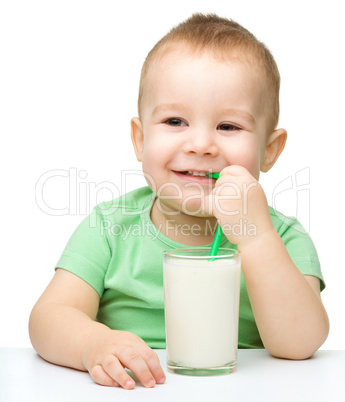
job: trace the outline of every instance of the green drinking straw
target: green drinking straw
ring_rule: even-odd
[[[213,242],[211,247],[210,256],[216,256],[218,252],[219,247],[222,237],[223,234],[221,226],[218,224]],[[206,176],[218,179],[220,174],[218,172],[216,173],[212,173],[206,174]],[[210,261],[211,261],[215,259],[210,259]]]
[[[210,173],[206,174],[206,176],[217,179],[219,178],[220,174],[219,172],[214,172],[216,173]]]

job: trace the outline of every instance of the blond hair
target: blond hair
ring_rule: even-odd
[[[172,50],[177,43],[186,44],[186,48],[193,52],[199,52],[210,51],[216,56],[225,59],[234,56],[258,66],[260,70],[264,73],[264,77],[267,81],[267,103],[266,112],[268,123],[267,131],[272,132],[278,123],[279,115],[279,100],[280,78],[279,70],[273,57],[268,48],[251,33],[235,21],[212,14],[205,15],[198,13],[192,16],[172,29],[159,41],[156,44],[149,53],[142,67],[139,92],[138,105],[139,116],[141,116],[142,103],[144,94],[146,77],[151,63],[158,60]]]

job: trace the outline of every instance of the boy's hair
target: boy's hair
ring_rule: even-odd
[[[225,60],[233,56],[242,59],[254,65],[258,65],[260,69],[264,73],[264,77],[267,81],[267,89],[268,107],[266,107],[266,115],[268,123],[268,133],[272,132],[277,126],[279,115],[279,101],[280,75],[275,61],[272,55],[266,46],[261,42],[256,39],[254,35],[235,21],[220,17],[214,14],[203,14],[197,13],[185,21],[175,27],[158,42],[149,53],[142,68],[138,102],[138,108],[139,116],[141,116],[141,112],[146,76],[152,61],[158,60],[172,50],[177,43],[185,44],[186,48],[194,52],[199,52],[210,51],[219,57]]]

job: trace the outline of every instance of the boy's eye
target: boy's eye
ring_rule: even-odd
[[[240,130],[240,128],[229,123],[222,123],[224,124],[220,124],[217,128],[218,130],[227,131],[233,131]]]
[[[179,126],[186,126],[186,123],[180,119],[176,118],[172,118],[165,121],[165,123],[169,125],[178,127]]]

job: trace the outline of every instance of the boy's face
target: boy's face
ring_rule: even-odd
[[[205,53],[201,57],[185,53],[182,47],[165,55],[160,61],[152,63],[147,74],[141,119],[132,119],[132,137],[138,160],[142,161],[144,172],[149,185],[158,196],[166,211],[181,211],[202,216],[202,200],[214,185],[214,180],[191,172],[218,172],[230,165],[242,165],[258,180],[265,157],[268,134],[264,111],[265,101],[265,81],[249,64],[238,61],[219,61],[210,54]]]

